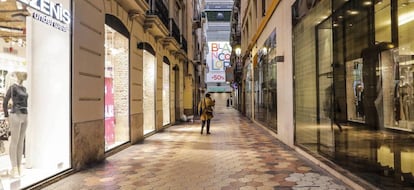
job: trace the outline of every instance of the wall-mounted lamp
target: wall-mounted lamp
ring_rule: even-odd
[[[239,56],[241,55],[241,48],[239,47],[238,46],[235,50],[236,55]]]
[[[269,50],[265,47],[263,47],[262,50],[263,55],[267,55],[268,51]]]

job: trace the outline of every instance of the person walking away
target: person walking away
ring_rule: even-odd
[[[203,134],[203,130],[206,123],[207,123],[207,134],[210,134],[210,124],[211,120],[213,117],[213,106],[215,106],[215,100],[214,102],[211,98],[211,96],[208,92],[202,100],[201,99],[198,105],[198,112],[199,112],[201,117],[200,118],[202,122],[201,129],[201,134]]]

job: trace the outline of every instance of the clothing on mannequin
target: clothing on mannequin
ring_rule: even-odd
[[[355,100],[356,98],[356,113],[358,117],[364,117],[365,115],[363,105],[364,88],[362,84],[358,84],[356,87],[355,93],[356,95]]]
[[[10,172],[11,177],[20,177],[22,173],[21,169],[21,165],[23,154],[23,150],[26,128],[27,130],[27,103],[28,95],[26,89],[23,85],[23,81],[27,80],[27,74],[24,72],[15,72],[11,75],[17,79],[16,83],[10,86],[7,91],[6,95],[3,102],[3,109],[6,120],[10,127],[11,133],[10,148],[9,154],[12,168]],[[13,104],[10,111],[10,116],[9,113],[8,105],[11,98]]]
[[[397,113],[399,112],[399,117],[397,116],[400,120],[410,120],[409,115],[409,108],[411,101],[412,90],[412,86],[407,82],[406,81],[404,76],[402,76],[401,75],[400,80],[397,85],[396,95],[398,102],[399,106],[399,110]]]

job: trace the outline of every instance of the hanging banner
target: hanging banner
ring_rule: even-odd
[[[228,41],[224,41],[220,42],[208,42],[208,44],[209,50],[206,59],[207,57],[207,65],[209,69],[206,75],[206,82],[225,82],[226,80],[225,75],[226,77],[225,68],[229,66],[230,66],[230,58],[232,49]]]

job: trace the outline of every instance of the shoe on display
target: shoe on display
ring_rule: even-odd
[[[14,168],[10,170],[9,175],[13,178],[19,178],[20,176],[19,171],[17,167],[12,167]]]

